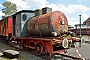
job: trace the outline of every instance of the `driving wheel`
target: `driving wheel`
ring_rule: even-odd
[[[43,45],[41,44],[36,44],[36,48],[35,51],[37,55],[39,55],[43,54],[44,48],[43,50]]]

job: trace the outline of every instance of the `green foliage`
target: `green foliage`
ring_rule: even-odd
[[[2,10],[3,13],[5,13],[5,16],[8,16],[18,11],[17,10],[16,4],[12,3],[8,1],[6,1],[1,5],[4,7]]]
[[[73,37],[69,34],[64,34],[64,37],[66,38],[70,38]]]
[[[2,16],[2,19],[6,17],[4,16]]]

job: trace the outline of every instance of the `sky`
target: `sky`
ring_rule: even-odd
[[[82,23],[87,19],[90,17],[90,3],[89,5],[90,1],[90,0],[0,0],[0,18],[1,20],[1,16],[4,15],[1,10],[2,10],[3,7],[2,4],[3,3],[6,1],[9,1],[16,4],[17,5],[17,9],[18,11],[23,10],[31,10],[40,9],[44,7],[48,7],[52,8],[53,11],[59,11],[63,12],[66,16],[68,20],[68,24],[74,26],[75,24],[79,24],[80,22],[79,14],[80,16],[81,14],[81,23]]]

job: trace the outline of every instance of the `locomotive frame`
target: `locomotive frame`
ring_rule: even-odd
[[[81,42],[79,41],[81,40],[76,37],[66,38],[62,35],[67,34],[71,34],[73,33],[63,31],[59,32],[62,34],[60,36],[54,37],[56,36],[49,37],[45,37],[39,36],[41,37],[33,36],[29,36],[27,30],[26,31],[26,26],[28,19],[30,19],[35,16],[35,14],[34,16],[35,11],[29,10],[24,10],[20,11],[16,13],[13,15],[12,16],[12,26],[11,24],[12,28],[12,38],[11,36],[10,41],[13,42],[14,40],[14,44],[16,44],[20,46],[21,48],[29,50],[35,52],[35,54],[40,55],[45,55],[49,54],[50,58],[53,54],[61,52],[65,52],[67,48],[69,48],[70,43],[79,42]],[[50,8],[45,7],[47,8],[43,8],[47,10],[48,11],[45,12],[51,11],[49,12],[52,13],[51,10],[48,10]],[[38,11],[41,13],[36,13],[38,14],[42,13],[41,12],[42,11]],[[55,34],[54,32],[53,34]]]

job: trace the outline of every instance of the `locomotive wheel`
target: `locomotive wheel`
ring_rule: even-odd
[[[44,48],[43,50],[43,45],[41,44],[36,44],[36,48],[35,51],[37,55],[39,55],[43,54]]]
[[[26,44],[26,41],[24,41],[22,45],[23,49],[26,49],[26,45],[25,47]]]

